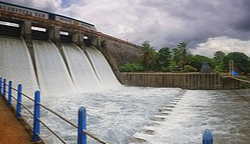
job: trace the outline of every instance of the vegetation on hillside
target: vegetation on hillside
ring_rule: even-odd
[[[234,60],[235,70],[242,74],[246,75],[250,73],[250,58],[243,53],[238,52],[234,52],[226,54],[221,51],[217,51],[212,59],[208,57],[200,55],[193,55],[187,48],[188,42],[182,42],[176,45],[178,46],[172,48],[168,47],[163,47],[157,52],[152,45],[146,40],[141,46],[140,53],[140,61],[133,63],[128,63],[120,67],[120,72],[143,72],[141,71],[148,72],[199,72],[202,66],[202,62],[207,62],[214,72],[218,73],[223,72],[228,72],[228,66],[229,60]]]

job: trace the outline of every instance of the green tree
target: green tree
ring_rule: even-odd
[[[156,62],[158,70],[162,70],[166,71],[166,70],[170,63],[171,59],[171,52],[169,47],[165,47],[161,48],[158,52],[157,54],[156,52]]]
[[[213,58],[215,61],[216,65],[214,70],[217,74],[218,73],[223,71],[223,60],[225,56],[225,53],[221,51],[216,51]]]
[[[172,51],[172,56],[173,54],[172,58],[173,56],[173,61],[174,61],[177,67],[179,67],[181,63],[181,56],[182,54],[181,50],[177,48],[173,48]]]
[[[155,51],[151,45],[150,45],[149,41],[145,41],[142,45],[141,47],[140,56],[142,62],[146,69],[147,70],[149,70],[152,63],[153,63],[155,55]]]
[[[119,68],[121,72],[138,72],[146,70],[145,69],[142,65],[141,63],[127,63],[121,66],[119,67],[121,68]]]
[[[196,55],[188,57],[188,62],[186,63],[193,67],[197,69],[199,72],[200,70],[203,62],[207,62],[211,68],[214,68],[215,66],[215,61],[212,59],[208,57],[200,55]]]
[[[187,64],[187,57],[190,52],[188,51],[186,47],[187,47],[187,42],[182,42],[178,44],[177,47],[172,49],[173,57],[173,62],[174,60],[176,64],[176,68],[177,66],[178,68],[183,70],[185,65]]]
[[[184,68],[185,64],[186,66],[187,60],[187,42],[182,42],[178,44],[177,47],[181,52],[182,58],[182,68]]]
[[[223,62],[224,60],[224,70],[227,70],[228,72],[229,64],[229,60],[233,60],[234,62],[234,66],[236,71],[238,71],[238,73],[242,73],[242,71],[245,75],[246,74],[250,73],[250,66],[249,57],[243,53],[239,52],[234,52],[230,53],[225,56]]]
[[[225,57],[225,53],[221,51],[216,51],[213,58],[215,61],[220,63],[223,62],[223,58]]]
[[[184,68],[184,70],[182,71],[187,72],[197,72],[198,70],[192,66],[190,65],[185,65]]]

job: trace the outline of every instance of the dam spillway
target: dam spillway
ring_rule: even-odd
[[[96,73],[97,73],[100,79],[100,80],[103,84],[104,85],[108,87],[115,87],[120,85],[116,77],[104,56],[96,48],[92,47],[88,48],[87,47],[87,52],[90,58],[93,63],[94,68],[96,69]]]
[[[94,25],[89,23],[52,13],[6,3],[4,2],[0,2],[0,10],[1,14],[0,19],[0,35],[9,36],[13,39],[21,39],[24,51],[19,53],[20,55],[25,52],[26,52],[25,64],[29,64],[29,67],[24,66],[28,71],[26,74],[30,75],[29,85],[32,85],[31,92],[35,89],[40,89],[42,93],[46,95],[78,93],[82,93],[104,89],[119,86],[120,84],[104,55],[100,51],[106,48],[102,45],[106,45],[116,51],[123,51],[126,49],[132,53],[138,53],[138,47],[133,44],[102,33],[97,31]],[[26,83],[12,76],[11,75],[10,79],[17,83],[19,82]],[[113,66],[121,62],[126,64],[127,60],[123,59],[125,61],[115,60],[115,63],[111,63]],[[5,39],[11,43],[11,39]],[[3,71],[0,75],[5,76]],[[127,57],[126,59],[132,60],[131,58]],[[15,47],[10,45],[6,47]]]
[[[62,94],[66,95],[68,94],[89,92],[99,90],[97,89],[109,88],[120,85],[108,63],[104,57],[97,49],[93,48],[88,48],[88,53],[91,58],[92,62],[88,58],[84,52],[77,46],[73,44],[62,44],[63,52],[65,53],[66,61],[64,61],[59,50],[53,42],[49,41],[33,40],[34,54],[35,60],[35,64],[33,65],[28,49],[23,39],[19,38],[4,36],[0,36],[0,56],[1,63],[0,64],[1,68],[0,75],[12,80],[17,85],[18,82],[22,82],[24,85],[30,89],[29,91],[23,90],[29,94],[39,88],[44,95],[56,95]],[[35,73],[34,68],[35,66],[37,71],[37,77]],[[93,68],[91,63],[95,66]],[[68,65],[69,69],[65,66]]]
[[[38,86],[35,73],[29,52],[27,47],[23,39],[21,38],[4,36],[0,36],[0,74],[1,76],[14,81],[14,86],[16,87],[18,83],[22,83],[24,87],[24,90],[27,94],[32,95],[35,90],[38,89]]]
[[[40,85],[41,92],[46,95],[65,94],[75,93],[75,88],[65,64],[61,55],[59,51],[53,43],[48,41],[39,41],[35,40],[37,41],[33,41],[35,54],[35,58],[37,69],[38,80]]]
[[[62,46],[68,63],[69,69],[71,73],[73,80],[78,91],[83,92],[91,92],[95,91],[104,87],[101,82],[100,82],[97,74],[93,68],[90,61],[89,62],[88,58],[84,52],[77,46],[73,44],[68,44],[64,43]]]

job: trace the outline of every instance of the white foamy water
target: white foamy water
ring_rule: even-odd
[[[0,39],[0,76],[7,79],[8,81],[11,80],[13,81],[13,87],[14,85],[15,89],[20,82],[23,86],[23,92],[33,97],[34,93],[34,91],[38,89],[37,81],[36,78],[33,65],[31,59],[28,49],[24,42],[21,38],[9,37],[5,36],[1,36]]]
[[[100,51],[93,47],[89,48],[87,48],[87,52],[90,58],[99,77],[104,86],[108,88],[116,87],[121,85],[117,79],[109,64],[106,59]]]
[[[91,92],[99,90],[103,88],[102,84],[101,84],[96,75],[88,59],[83,51],[77,46],[73,44],[62,44],[63,48],[71,74],[73,78],[75,84],[77,88],[80,92]]]
[[[158,121],[156,125],[149,124],[145,127],[152,130],[154,134],[150,134],[138,132],[133,136],[144,140],[147,142],[139,142],[135,144],[202,144],[202,133],[205,129],[209,129],[213,130],[214,140],[213,142],[217,144],[248,144],[250,139],[249,137],[250,135],[250,114],[249,116],[250,110],[250,101],[249,90],[246,91],[193,91],[190,90],[185,94],[169,114],[170,115],[165,116],[165,121]]]
[[[148,123],[153,115],[158,112],[158,110],[161,106],[165,105],[171,101],[177,95],[181,92],[181,89],[159,88],[148,88],[126,87],[118,87],[120,88],[106,90],[99,93],[90,93],[82,95],[58,96],[48,98],[44,96],[44,104],[65,117],[77,125],[77,112],[79,107],[85,106],[87,110],[87,119],[88,127],[87,129],[91,132],[113,144],[127,144],[133,140],[133,134],[139,130],[143,126]],[[76,143],[76,129],[59,120],[59,119],[50,113],[42,112],[42,119],[45,121],[62,136],[68,142],[73,144]],[[52,135],[46,133],[47,141],[55,143],[59,143],[56,138],[48,137]],[[96,144],[97,142],[93,140],[89,137],[88,140],[90,144]]]
[[[59,51],[55,45],[52,42],[48,41],[43,41],[33,40],[35,55],[37,71],[42,94],[45,95],[59,95],[63,94],[64,95],[72,93],[75,93],[75,87],[71,79],[65,64],[61,55]]]

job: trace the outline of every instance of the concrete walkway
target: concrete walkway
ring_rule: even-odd
[[[0,96],[0,144],[32,144],[31,140],[31,136],[28,133],[28,132],[22,124],[16,119],[15,115],[10,109],[7,105],[7,104]]]

